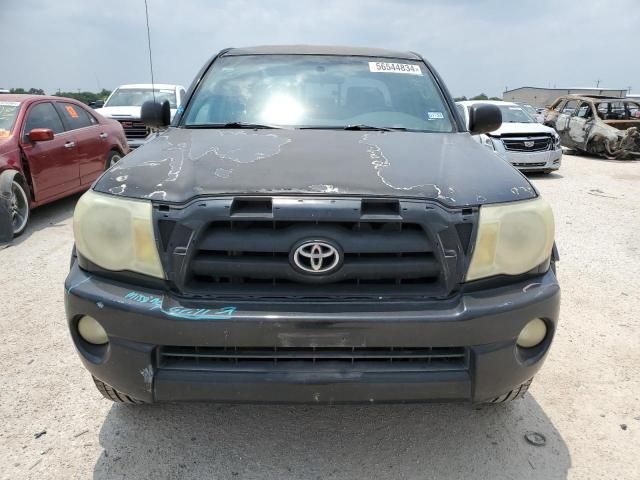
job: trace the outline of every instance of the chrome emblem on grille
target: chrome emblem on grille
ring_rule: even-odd
[[[533,141],[524,141],[524,145],[526,148],[530,148],[534,146],[535,144],[535,142]]]
[[[306,241],[300,244],[292,251],[291,260],[295,267],[305,273],[320,274],[327,274],[336,270],[340,265],[342,260],[342,256],[338,248],[326,241],[314,240],[312,241]]]

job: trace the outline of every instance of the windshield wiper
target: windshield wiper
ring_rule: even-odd
[[[233,122],[224,123],[218,124],[195,124],[185,125],[186,128],[199,129],[279,129],[283,127],[273,125],[239,122],[235,121]]]
[[[393,131],[394,129],[392,128],[371,126],[363,124],[351,124],[353,125],[348,125],[342,128],[345,130],[353,130],[360,131],[364,130],[379,131]]]
[[[300,129],[337,130],[360,131],[406,131],[407,129],[403,127],[381,127],[373,126],[362,124],[352,124],[344,126],[306,126],[300,127]]]

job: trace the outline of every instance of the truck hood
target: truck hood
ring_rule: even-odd
[[[217,195],[293,195],[298,194],[336,196],[347,195],[413,197],[438,200],[449,207],[513,201],[535,197],[536,193],[526,178],[511,166],[473,140],[468,133],[434,133],[315,130],[228,130],[169,128],[151,141],[125,157],[99,179],[94,187],[96,191],[134,198],[144,198],[173,203],[181,203],[198,196]]]
[[[489,133],[490,136],[499,136],[507,134],[552,134],[556,132],[553,129],[540,123],[513,123],[503,122],[500,128]]]
[[[108,118],[121,119],[139,119],[141,114],[141,107],[137,106],[115,106],[113,107],[105,107],[96,109],[94,110],[103,116]],[[176,113],[176,109],[171,109],[171,120]]]

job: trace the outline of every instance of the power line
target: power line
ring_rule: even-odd
[[[147,0],[144,0],[145,5],[146,25],[147,30],[148,48],[149,53],[150,71],[151,77],[152,91],[154,103],[156,102],[155,93],[155,86],[152,59],[152,53],[150,35],[149,23],[148,8]]]

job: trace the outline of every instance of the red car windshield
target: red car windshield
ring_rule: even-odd
[[[20,102],[0,101],[0,139],[5,138],[9,136],[13,128],[20,106]]]

